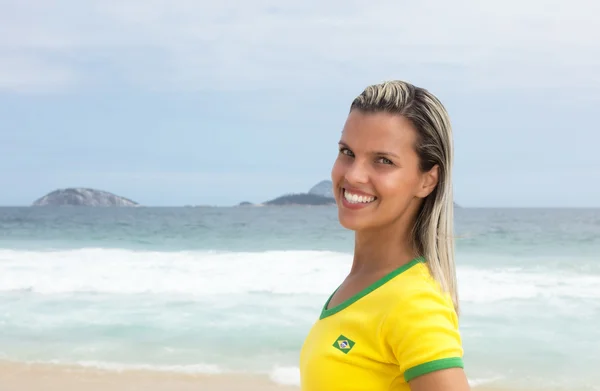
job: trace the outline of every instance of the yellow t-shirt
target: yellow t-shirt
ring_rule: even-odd
[[[410,391],[408,381],[423,374],[446,368],[463,367],[463,351],[457,316],[450,297],[442,292],[437,283],[431,276],[423,258],[419,257],[397,269],[346,301],[332,308],[328,308],[329,298],[303,344],[300,355],[301,391]]]

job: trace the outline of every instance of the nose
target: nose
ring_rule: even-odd
[[[369,174],[366,166],[356,159],[351,163],[349,164],[346,171],[344,176],[346,181],[350,184],[362,184],[368,182]]]

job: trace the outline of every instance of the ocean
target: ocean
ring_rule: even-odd
[[[353,235],[339,226],[336,207],[296,207],[98,208],[0,208],[0,356],[1,360],[73,364],[112,369],[141,368],[168,371],[212,373],[245,372],[265,373],[281,384],[298,384],[297,358],[304,338],[326,300],[348,272],[353,250]],[[600,390],[600,225],[600,209],[479,209],[461,208],[456,210],[457,262],[462,313],[460,319],[465,352],[466,371],[472,384],[549,389]]]

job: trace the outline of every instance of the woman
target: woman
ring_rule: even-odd
[[[328,299],[305,341],[300,356],[302,391],[386,391],[466,391],[469,387],[463,368],[461,339],[458,327],[458,300],[454,261],[453,226],[453,198],[451,177],[453,146],[451,125],[445,109],[438,99],[426,90],[401,81],[393,81],[367,87],[352,103],[339,144],[339,154],[331,172],[340,224],[356,233],[353,263],[349,274]]]

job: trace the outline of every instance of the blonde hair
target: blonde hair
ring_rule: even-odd
[[[420,169],[424,172],[429,170],[437,164],[439,168],[439,179],[437,185],[430,195],[425,198],[417,217],[413,230],[413,238],[416,249],[425,259],[432,276],[440,285],[444,292],[450,295],[457,313],[459,312],[459,305],[454,253],[453,213],[454,209],[452,180],[453,148],[452,128],[448,114],[444,106],[435,96],[425,89],[417,87],[407,82],[395,80],[369,86],[352,102],[350,110],[359,110],[365,112],[386,112],[403,116],[411,121],[418,135],[415,148],[420,160]]]

